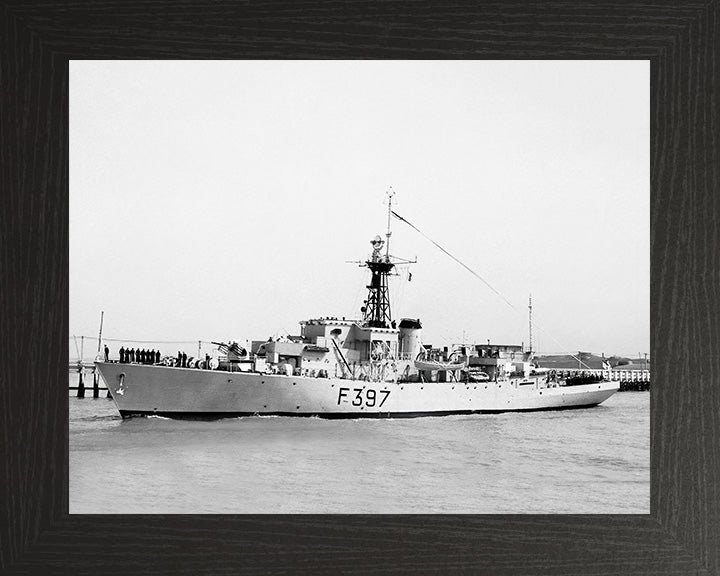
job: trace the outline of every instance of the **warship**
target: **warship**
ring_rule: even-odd
[[[390,418],[584,408],[598,405],[617,392],[620,384],[597,377],[559,378],[554,372],[534,372],[531,353],[518,346],[483,345],[436,349],[422,343],[422,322],[416,318],[392,319],[389,292],[389,278],[398,264],[411,262],[390,255],[392,195],[388,193],[388,224],[385,241],[378,235],[371,240],[372,254],[359,264],[369,270],[367,293],[358,319],[323,317],[300,321],[301,334],[249,344],[219,343],[212,357],[184,362],[168,356],[155,363],[116,362],[98,358],[95,364],[123,418],[139,415],[155,415],[174,418],[214,418],[269,415],[332,418]]]

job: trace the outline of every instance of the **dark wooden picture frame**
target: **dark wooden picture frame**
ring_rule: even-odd
[[[0,572],[12,574],[166,574],[444,572],[508,574],[720,574],[720,249],[720,126],[720,12],[718,0],[679,2],[428,2],[316,3],[219,1],[215,2],[34,2],[11,0],[0,5],[0,335]],[[648,59],[651,63],[651,344],[653,364],[651,402],[651,511],[650,515],[519,516],[68,516],[67,336],[68,329],[68,62],[72,59],[138,59],[274,58],[513,59]],[[112,497],[113,486],[102,487]]]

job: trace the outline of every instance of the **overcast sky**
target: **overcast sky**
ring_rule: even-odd
[[[261,339],[282,333],[299,334],[299,320],[323,316],[357,317],[366,294],[367,270],[348,262],[368,257],[372,236],[385,233],[387,222],[386,189],[394,188],[397,212],[485,279],[513,307],[406,224],[394,219],[390,253],[419,262],[400,269],[391,286],[393,318],[421,318],[425,342],[440,346],[462,341],[528,344],[527,295],[533,296],[534,348],[542,352],[585,351],[626,354],[649,352],[649,62],[436,61],[132,62],[74,61],[70,67],[70,335],[97,336],[101,310],[105,312],[103,336],[114,339],[176,341]],[[156,345],[171,354],[180,344]]]

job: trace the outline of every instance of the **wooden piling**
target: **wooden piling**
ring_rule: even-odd
[[[93,398],[98,398],[99,396],[99,386],[98,373],[96,368],[94,368],[93,373]]]
[[[640,380],[636,381],[625,381],[620,383],[619,391],[648,391],[650,388],[650,382],[646,380]]]
[[[85,392],[83,377],[83,372],[82,368],[80,368],[79,373],[79,379],[77,393],[77,397],[80,398],[84,398]]]

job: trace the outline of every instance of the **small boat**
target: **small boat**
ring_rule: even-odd
[[[446,362],[439,359],[429,358],[426,350],[423,350],[418,356],[414,362],[414,367],[419,371],[450,371],[465,370],[467,367],[467,360],[460,360],[453,358],[453,354]]]
[[[486,382],[490,380],[490,378],[488,374],[482,371],[472,371],[468,370],[467,377],[470,382]]]
[[[435,370],[444,371],[451,371],[462,370],[466,368],[466,362],[444,362],[429,360],[420,361],[419,359],[414,362],[415,369],[422,371],[431,371]]]

